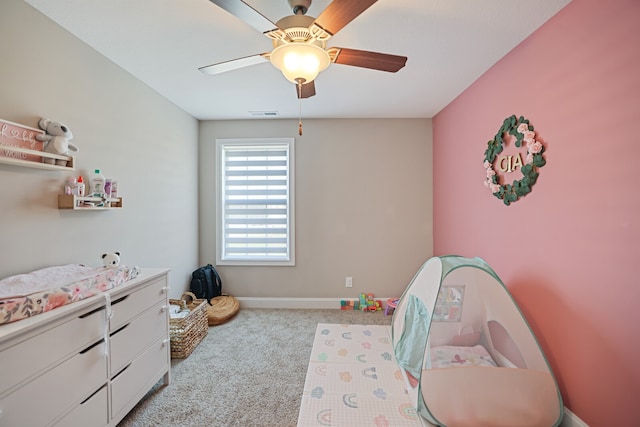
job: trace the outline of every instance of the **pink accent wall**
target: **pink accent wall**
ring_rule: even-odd
[[[538,338],[559,382],[565,406],[591,426],[640,426],[640,132],[640,0],[575,0],[495,65],[434,118],[434,253],[482,257],[493,267],[511,291]],[[483,159],[487,141],[493,138],[505,118],[513,114],[528,118],[546,147],[546,162],[531,193],[507,207],[484,186]],[[507,177],[509,182],[519,178],[516,171]]]

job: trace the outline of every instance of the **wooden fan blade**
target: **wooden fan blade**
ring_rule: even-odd
[[[315,95],[316,95],[314,80],[310,82],[302,85],[300,90],[299,92],[297,84],[296,86],[296,93],[299,99],[302,99],[311,97]]]
[[[378,0],[333,0],[318,17],[314,23],[332,35],[334,35]]]
[[[267,18],[244,1],[236,0],[210,0],[210,1],[238,18],[259,31],[265,33],[272,31],[278,28],[276,25]]]
[[[382,53],[343,48],[332,48],[328,51],[334,50],[338,51],[333,62],[340,64],[360,67],[389,72],[396,72],[406,65],[407,57]]]
[[[198,68],[200,71],[206,74],[218,74],[229,71],[266,62],[268,62],[269,53],[264,53],[255,55],[222,62]]]

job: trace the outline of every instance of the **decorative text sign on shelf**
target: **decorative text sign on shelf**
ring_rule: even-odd
[[[39,156],[9,149],[5,147],[18,147],[38,151],[42,151],[43,147],[43,142],[37,140],[35,135],[44,134],[43,130],[29,127],[0,119],[0,157],[6,157],[36,162],[41,162],[42,158]]]

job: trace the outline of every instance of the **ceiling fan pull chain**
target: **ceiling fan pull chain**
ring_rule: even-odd
[[[299,79],[297,83],[298,90],[299,108],[299,125],[298,132],[301,137],[303,133],[302,126],[302,122],[301,117],[302,111],[302,80]]]

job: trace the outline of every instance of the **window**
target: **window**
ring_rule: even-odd
[[[271,139],[216,139],[217,173],[217,263],[221,265],[295,265],[294,238],[294,138],[275,138]]]

